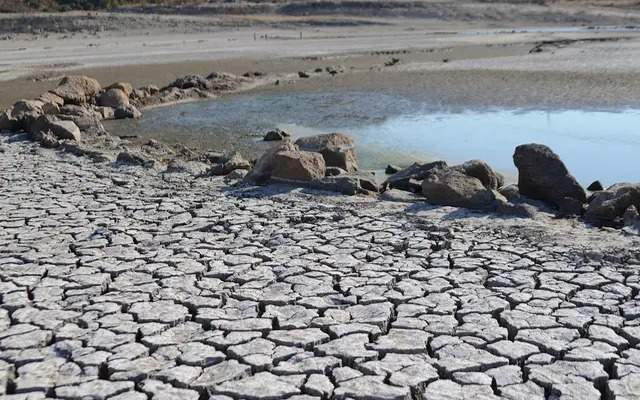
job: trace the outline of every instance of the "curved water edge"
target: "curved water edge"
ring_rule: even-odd
[[[238,150],[255,156],[267,146],[261,139],[265,130],[277,127],[287,130],[295,137],[335,131],[343,132],[355,139],[361,168],[380,171],[389,163],[404,166],[414,161],[428,161],[442,159],[450,163],[457,163],[472,159],[482,159],[513,180],[516,173],[512,160],[513,149],[520,144],[534,142],[548,145],[559,155],[576,178],[585,186],[597,179],[608,185],[616,182],[640,180],[640,163],[636,160],[640,152],[640,109],[549,109],[539,108],[511,109],[487,107],[481,109],[443,105],[423,93],[401,93],[387,90],[383,91],[334,91],[291,93],[244,93],[209,101],[180,104],[169,107],[148,110],[140,121],[113,121],[109,128],[113,133],[134,135],[184,143],[214,150]]]

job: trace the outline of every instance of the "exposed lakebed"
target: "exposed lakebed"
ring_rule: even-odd
[[[390,163],[403,166],[417,160],[428,161],[440,158],[454,164],[470,159],[482,159],[509,177],[516,176],[511,154],[517,145],[534,142],[548,145],[558,153],[570,170],[584,186],[597,178],[605,184],[640,180],[640,109],[554,109],[532,108],[523,109],[451,107],[439,104],[425,95],[400,93],[389,91],[329,91],[325,92],[239,94],[210,101],[190,103],[147,110],[141,120],[120,122],[108,127],[113,133],[155,138],[215,149],[236,149],[250,153],[258,153],[267,145],[260,141],[265,130],[279,126],[296,136],[337,131],[346,133],[355,139],[361,168],[378,170]]]

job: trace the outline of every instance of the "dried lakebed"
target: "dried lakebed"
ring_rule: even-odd
[[[423,94],[399,93],[391,91],[365,92],[357,91],[240,94],[213,100],[147,110],[141,120],[110,121],[107,125],[111,133],[158,138],[170,142],[185,142],[214,149],[233,148],[248,153],[258,153],[266,146],[261,141],[263,132],[274,127],[283,128],[297,137],[333,131],[343,132],[355,139],[361,168],[380,171],[389,163],[405,166],[416,160],[427,161],[442,159],[454,164],[471,159],[482,159],[509,177],[515,177],[516,173],[512,160],[513,148],[524,143],[544,143],[555,151],[582,185],[587,186],[596,179],[607,185],[619,182],[636,182],[640,176],[640,166],[637,162],[637,155],[640,151],[640,111],[632,108],[620,110],[598,109],[472,109],[439,105]]]
[[[164,174],[154,169],[98,164],[24,142],[2,141],[0,153],[0,396],[7,399],[217,399],[360,399],[632,399],[640,396],[640,247],[634,239],[613,231],[597,230],[564,220],[539,221],[498,219],[449,208],[432,208],[302,192],[283,187],[230,189],[221,177],[196,179],[184,174]]]

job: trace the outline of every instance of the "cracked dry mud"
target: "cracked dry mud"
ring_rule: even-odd
[[[637,399],[640,395],[640,281],[637,249],[584,252],[584,248],[519,234],[507,228],[467,223],[438,223],[405,214],[381,202],[333,201],[283,191],[264,197],[266,189],[229,189],[220,178],[199,179],[135,167],[117,167],[59,154],[24,142],[4,142],[0,158],[0,398],[35,399],[43,398],[136,400],[153,399],[359,399]]]

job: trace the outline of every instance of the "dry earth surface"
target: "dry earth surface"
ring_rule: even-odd
[[[542,215],[536,219],[506,219],[445,207],[386,202],[275,186],[264,188],[236,186],[223,177],[200,178],[148,168],[99,163],[39,147],[18,135],[0,137],[0,397],[8,399],[105,399],[116,400],[209,399],[213,400],[330,399],[380,400],[395,399],[594,399],[640,399],[640,244],[636,236]],[[327,16],[270,14],[223,17],[216,15],[77,14],[0,16],[6,37],[0,44],[0,106],[36,96],[56,86],[59,77],[71,71],[95,76],[103,82],[164,83],[187,73],[263,71],[283,78],[281,85],[258,90],[309,90],[330,87],[422,86],[447,102],[525,104],[634,105],[639,99],[640,40],[636,29],[571,31],[561,28],[568,25],[636,24],[640,17],[632,3],[556,2],[549,5],[452,2],[450,8],[431,1],[438,12],[415,20],[403,16]],[[293,80],[294,73],[320,66],[344,64],[348,74]],[[383,67],[391,56],[402,60],[394,66]]]
[[[220,178],[198,179],[182,174],[166,174],[153,169],[102,164],[41,148],[16,136],[4,136],[0,156],[0,293],[0,395],[7,399],[59,398],[64,399],[377,399],[635,399],[640,395],[639,247],[637,240],[615,231],[596,230],[571,221],[500,219],[449,208],[433,208],[292,191],[288,187],[231,188]]]

